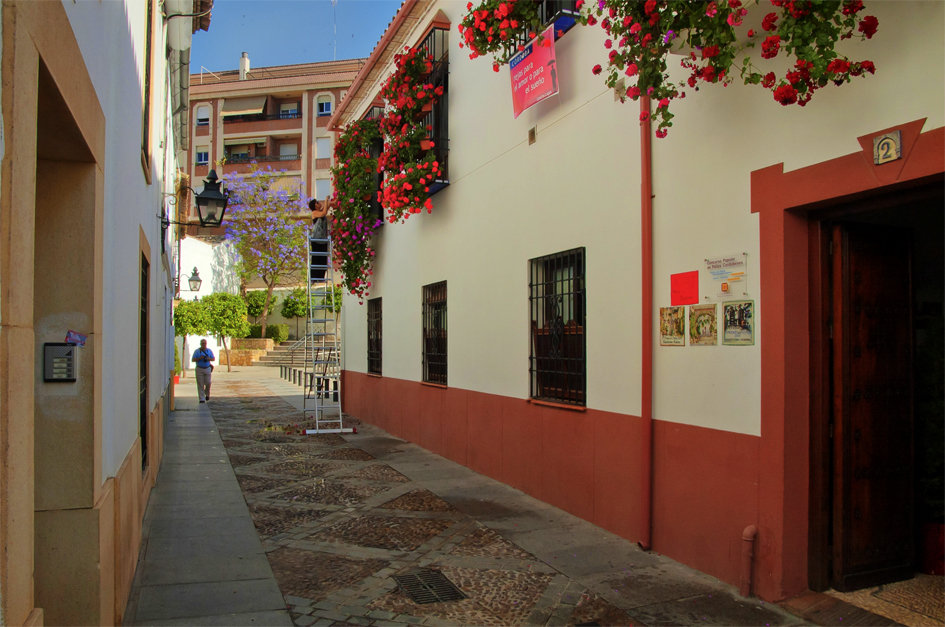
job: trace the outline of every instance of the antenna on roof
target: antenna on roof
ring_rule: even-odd
[[[200,83],[203,84],[203,75],[204,71],[205,71],[213,76],[219,80],[222,80],[219,76],[214,73],[203,66],[201,66],[200,71]]]
[[[336,10],[337,0],[331,0],[332,7],[333,11],[333,27],[334,31],[333,52],[333,61],[337,61],[337,35],[336,14]]]

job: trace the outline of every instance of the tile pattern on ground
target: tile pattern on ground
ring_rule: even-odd
[[[429,540],[454,524],[452,520],[369,516],[363,516],[345,520],[310,536],[307,540],[327,542],[340,542],[352,545],[400,551],[413,551]]]
[[[609,624],[631,624],[628,615],[574,582],[561,584],[562,575],[513,543],[456,508],[357,446],[359,436],[299,433],[303,416],[265,386],[251,380],[214,382],[213,417],[236,469],[237,477],[292,618],[299,627],[385,624],[405,626],[425,622],[432,625]],[[438,568],[468,595],[468,599],[419,606],[401,593],[390,576],[420,567]],[[401,451],[402,441],[390,438],[390,455]],[[347,427],[361,424],[345,417]]]
[[[358,505],[371,496],[388,489],[386,486],[372,485],[361,485],[355,486],[326,481],[321,483],[299,485],[292,489],[282,493],[279,498],[286,500],[329,505],[338,505],[348,507]]]
[[[375,459],[374,456],[360,449],[352,447],[346,447],[344,448],[339,448],[317,456],[318,458],[325,459],[359,461],[370,461]]]
[[[416,489],[383,504],[379,507],[386,509],[392,509],[408,511],[431,511],[448,512],[457,511],[453,506],[438,497],[431,492],[425,489]]]
[[[325,599],[333,593],[358,583],[387,566],[387,561],[376,559],[355,559],[329,553],[281,547],[269,553],[268,557],[282,594],[318,601]]]
[[[482,625],[518,625],[524,622],[552,579],[552,575],[548,574],[489,569],[476,569],[442,566],[440,571],[468,597],[458,601],[418,605],[399,590],[387,594],[369,604],[370,608],[389,611],[394,613],[437,618],[450,624],[463,625],[471,624]]]
[[[317,520],[325,515],[320,510],[302,509],[293,506],[283,507],[258,503],[250,503],[249,508],[258,534],[263,539],[288,531]]]
[[[535,559],[532,555],[507,540],[491,529],[482,528],[476,530],[452,550],[451,555],[477,557],[506,558],[523,560],[528,559]]]
[[[378,481],[397,483],[406,483],[411,480],[389,466],[381,464],[373,464],[362,468],[354,472],[347,474],[339,475],[337,479],[364,479]]]
[[[846,593],[829,590],[826,594],[873,613],[910,627],[945,627],[945,577],[918,574],[912,579],[873,587]]]

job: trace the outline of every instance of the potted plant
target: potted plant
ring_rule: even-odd
[[[177,384],[180,382],[180,376],[182,372],[180,353],[180,351],[175,337],[174,347],[175,351],[174,360],[174,383]]]

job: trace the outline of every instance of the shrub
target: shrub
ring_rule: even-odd
[[[266,334],[267,338],[271,339],[276,343],[285,342],[288,338],[288,324],[279,324],[275,325],[267,325],[266,330]],[[250,325],[250,333],[248,337],[253,338],[262,338],[262,329],[261,325]]]

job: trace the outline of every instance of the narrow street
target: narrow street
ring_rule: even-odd
[[[357,435],[299,435],[300,388],[278,379],[278,368],[245,367],[228,374],[222,366],[215,371],[211,402],[199,406],[191,378],[177,385],[177,410],[171,413],[165,461],[145,518],[144,539],[126,624],[191,624],[352,625],[685,625],[698,624],[787,625],[801,622],[774,605],[739,598],[734,588],[635,545],[571,515],[369,425],[358,424]],[[442,573],[465,598],[420,604],[405,596],[392,576],[416,573],[423,568]],[[246,534],[250,515],[259,539]],[[285,600],[275,598],[275,585]]]

